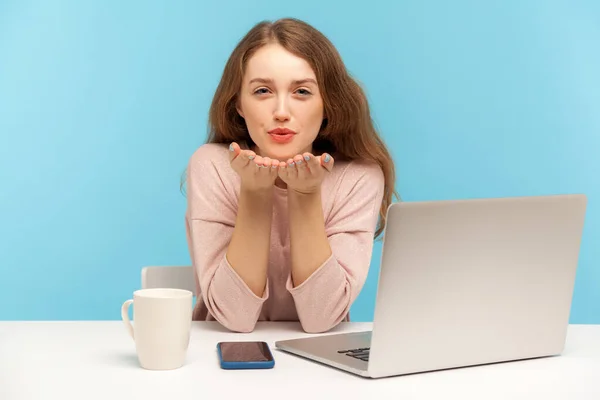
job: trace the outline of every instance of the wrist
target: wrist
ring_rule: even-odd
[[[294,199],[300,201],[309,201],[315,199],[320,199],[321,195],[321,188],[319,187],[314,189],[303,191],[305,190],[301,190],[291,189],[288,192],[288,196]]]
[[[239,206],[239,210],[244,210],[244,212],[250,219],[263,219],[271,216],[273,204],[273,189],[264,189],[246,188],[242,187],[240,190]]]
[[[240,187],[240,196],[243,196],[249,198],[262,199],[266,199],[271,197],[273,193],[273,186],[267,187],[250,187],[242,184]]]

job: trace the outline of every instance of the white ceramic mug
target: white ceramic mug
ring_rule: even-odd
[[[183,366],[189,344],[192,316],[192,292],[179,289],[157,288],[134,291],[133,299],[125,301],[121,310],[122,318],[129,333],[134,340],[139,361],[142,368],[153,370],[166,370],[175,369]],[[128,310],[133,303],[133,327],[131,323]]]

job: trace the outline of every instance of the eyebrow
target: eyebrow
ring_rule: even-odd
[[[269,78],[254,78],[250,80],[249,84],[251,84],[255,82],[267,84],[272,84],[273,80]],[[299,85],[299,84],[312,83],[317,84],[316,80],[315,80],[311,78],[303,78],[305,79],[301,79],[292,81],[292,84]]]

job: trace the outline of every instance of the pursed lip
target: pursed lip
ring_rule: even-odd
[[[296,134],[296,132],[288,128],[275,128],[268,131],[269,134],[281,135]]]

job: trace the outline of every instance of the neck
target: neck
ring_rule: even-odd
[[[287,185],[282,179],[278,177],[275,181],[275,186],[282,189],[287,189]]]

